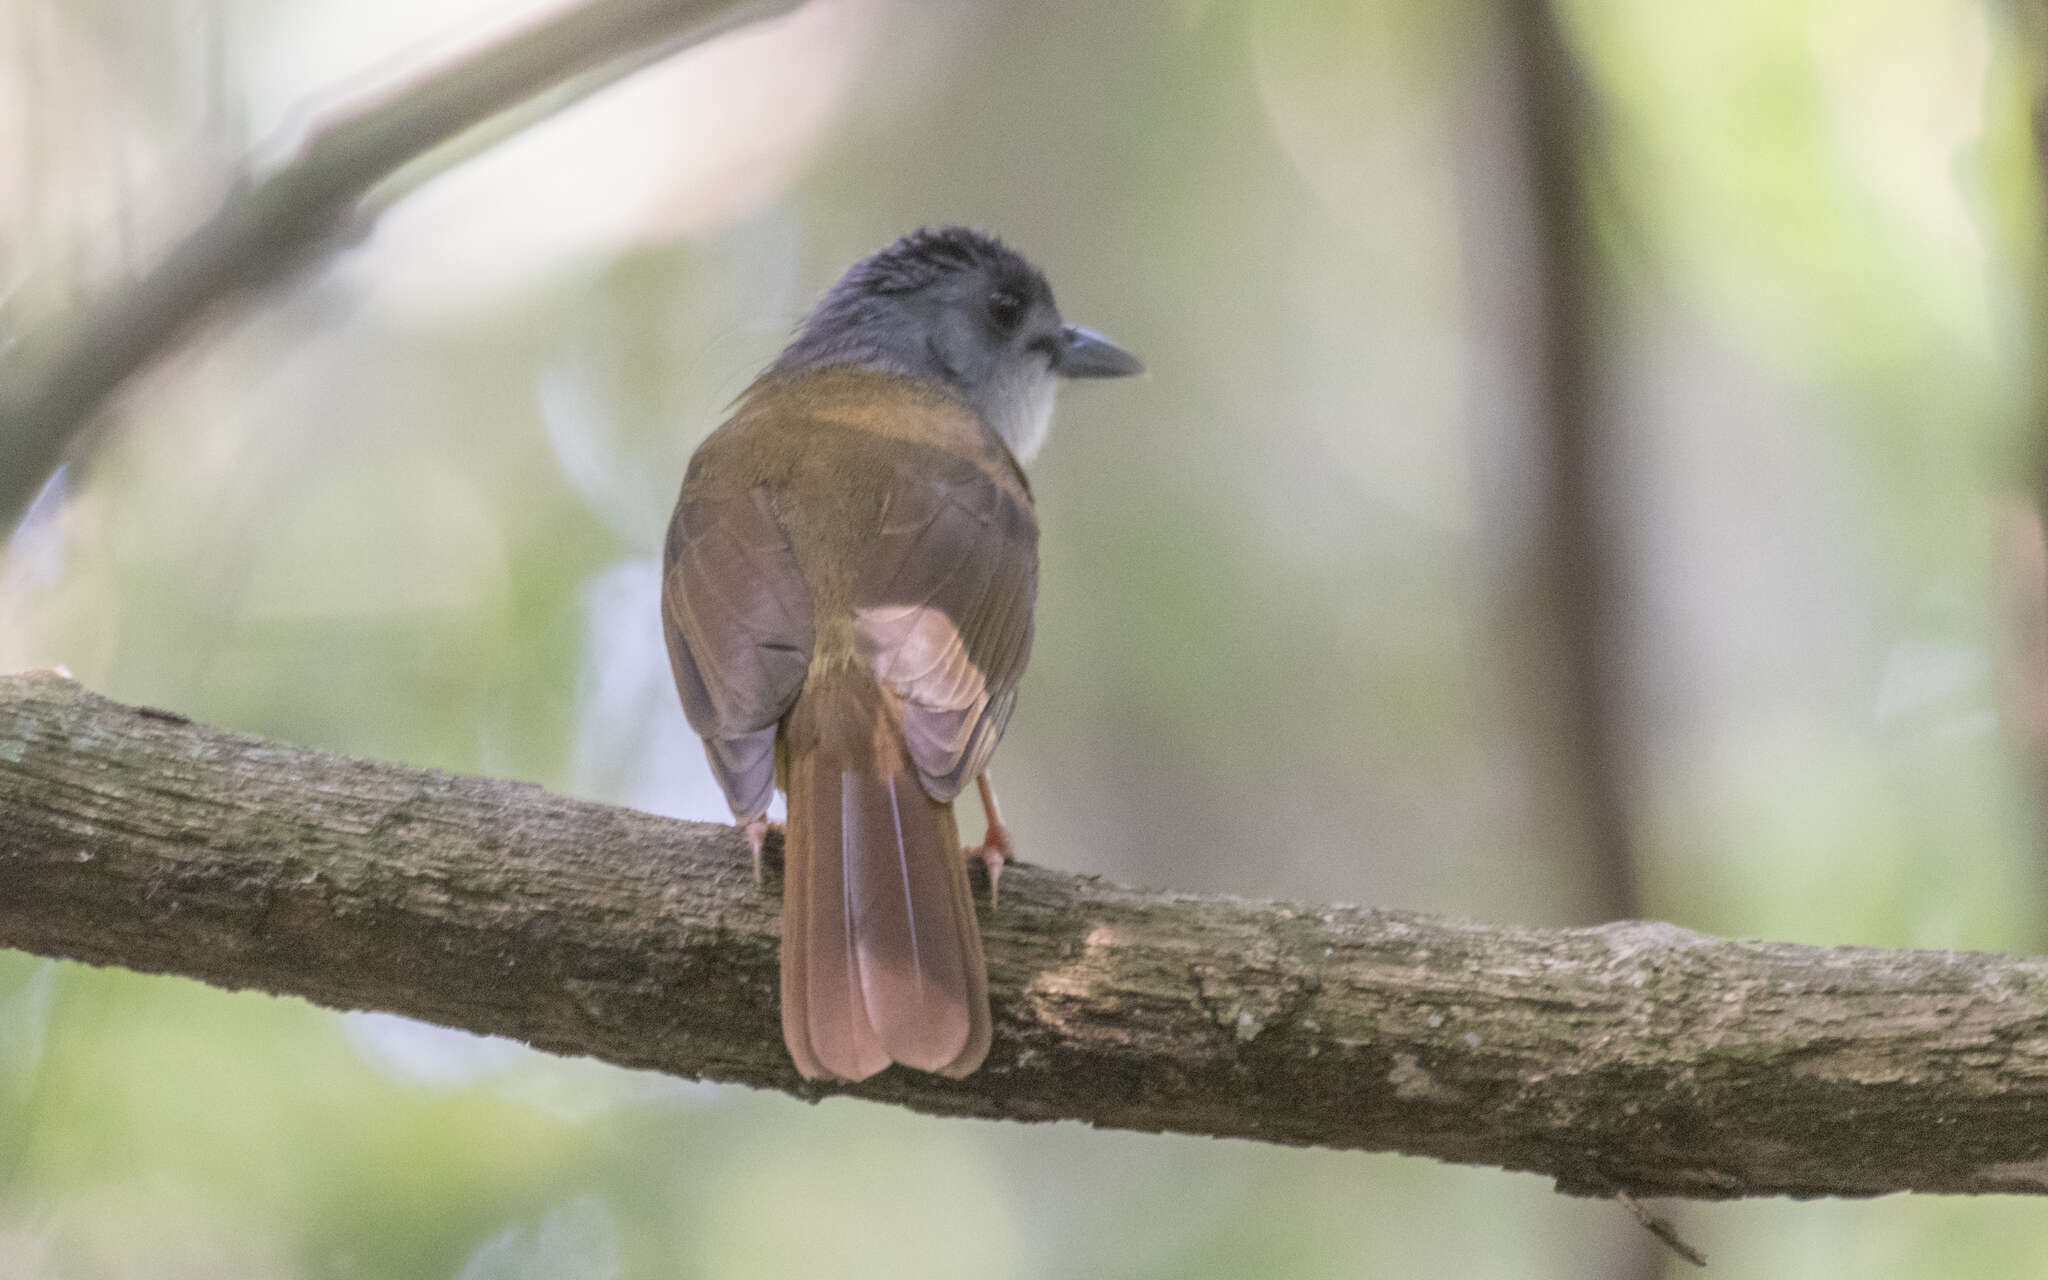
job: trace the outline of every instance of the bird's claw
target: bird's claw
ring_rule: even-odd
[[[997,822],[991,822],[985,834],[984,842],[980,846],[963,849],[964,856],[982,861],[987,872],[990,889],[990,907],[992,913],[998,905],[999,883],[1004,866],[1015,858],[1015,851],[1007,828]]]
[[[754,882],[757,888],[763,883],[763,851],[767,835],[772,832],[779,834],[784,831],[784,823],[770,821],[764,815],[742,824],[750,848]]]

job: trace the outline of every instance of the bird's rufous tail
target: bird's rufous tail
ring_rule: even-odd
[[[788,795],[781,973],[783,1034],[799,1071],[808,1078],[864,1079],[894,1062],[958,1078],[979,1067],[992,1041],[985,966],[966,868],[950,803],[935,802],[920,786],[892,696],[856,667],[813,672],[787,723]]]

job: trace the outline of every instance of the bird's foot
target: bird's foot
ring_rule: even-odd
[[[987,871],[990,889],[990,908],[993,913],[998,903],[999,882],[1004,866],[1015,858],[1015,852],[1008,829],[999,822],[991,821],[985,834],[984,842],[980,846],[963,849],[964,857],[981,860]]]
[[[782,822],[771,822],[763,815],[741,825],[748,841],[752,857],[753,879],[758,888],[763,882],[763,851],[766,839],[771,832],[781,834],[785,830]]]

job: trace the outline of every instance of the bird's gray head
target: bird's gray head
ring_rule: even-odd
[[[941,383],[981,415],[1021,462],[1029,462],[1044,440],[1060,378],[1125,376],[1142,371],[1138,359],[1093,331],[1063,323],[1044,275],[1023,257],[994,238],[962,227],[917,230],[856,264],[829,291],[770,370],[771,376],[794,374],[833,364],[886,370]]]

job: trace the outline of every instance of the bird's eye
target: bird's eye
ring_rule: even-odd
[[[1008,329],[1014,327],[1021,318],[1024,310],[1023,300],[1016,294],[1006,289],[997,289],[989,295],[987,303],[990,316],[999,328]]]

